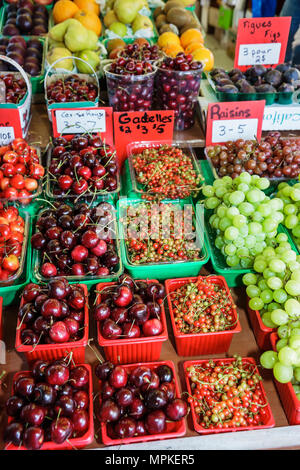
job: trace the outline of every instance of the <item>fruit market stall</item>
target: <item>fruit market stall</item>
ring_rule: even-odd
[[[263,110],[275,106],[298,106],[300,70],[282,63],[270,70],[263,66],[226,70],[216,63],[194,8],[182,0],[170,0],[159,6],[143,1],[117,0],[100,6],[93,0],[60,0],[43,7],[20,0],[3,5],[2,16],[0,91],[1,138],[0,153],[0,339],[5,342],[6,356],[0,367],[0,445],[2,449],[105,449],[118,450],[299,449],[300,351],[300,263],[299,201],[300,129],[263,130]],[[252,137],[215,140],[207,131],[217,120],[211,124],[208,109],[215,103],[242,113],[247,105],[248,130],[254,129]],[[122,114],[136,117],[157,115],[171,119],[172,138],[159,127],[143,126],[135,125],[136,136],[124,150],[116,124]],[[88,127],[91,114],[100,130]],[[252,109],[259,113],[253,128]],[[144,237],[136,238],[137,225]],[[66,110],[68,119],[59,119]]]

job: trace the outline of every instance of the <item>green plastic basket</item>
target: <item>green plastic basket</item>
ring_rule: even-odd
[[[234,268],[227,266],[225,258],[219,249],[215,245],[215,239],[216,237],[215,230],[210,226],[209,221],[210,216],[213,214],[213,210],[209,210],[205,209],[205,228],[208,240],[208,248],[212,265],[215,273],[224,277],[229,287],[243,286],[242,278],[244,274],[254,272],[252,269]],[[298,254],[298,251],[287,229],[281,224],[280,224],[278,228],[278,233],[284,233],[288,236],[288,240],[291,245],[292,249]]]
[[[31,259],[31,248],[30,241],[32,230],[32,225],[30,215],[29,215],[28,226],[28,236],[26,254],[26,258],[24,264],[24,268],[20,278],[15,281],[12,285],[0,287],[0,296],[3,297],[3,305],[8,306],[19,301],[20,296],[22,291],[26,284],[30,283]],[[28,210],[22,207],[19,207],[19,212],[22,217],[25,217],[26,214],[29,214]]]
[[[141,199],[124,199],[120,198],[117,204],[117,218],[119,225],[120,242],[122,262],[127,272],[135,279],[154,279],[163,280],[175,277],[174,276],[174,268],[176,271],[176,277],[180,277],[197,276],[199,273],[203,265],[207,263],[209,259],[209,255],[207,247],[207,239],[200,219],[196,215],[196,232],[201,238],[202,248],[201,252],[202,256],[201,260],[185,262],[176,262],[138,265],[138,266],[131,264],[128,259],[124,237],[124,227],[120,221],[123,213],[129,205],[135,205],[140,203]],[[162,203],[180,204],[181,208],[186,203],[181,200],[169,200]]]
[[[69,276],[67,278],[70,284],[78,283],[83,283],[88,286],[88,290],[90,290],[92,286],[102,282],[111,282],[117,280],[124,270],[122,262],[118,232],[118,226],[117,221],[115,221],[116,239],[116,251],[119,257],[120,261],[116,272],[108,276],[102,277],[89,277]],[[50,280],[44,277],[40,274],[38,269],[41,263],[41,258],[40,254],[38,250],[32,249],[31,259],[30,274],[30,278],[31,282],[38,283],[46,283]],[[48,208],[49,206],[44,205],[39,207],[39,210],[33,215],[32,222],[32,228],[36,226],[36,223],[38,218],[44,210]],[[97,200],[92,205],[93,207],[97,205]],[[73,203],[66,202],[70,205]],[[114,206],[113,208],[114,212],[115,210]],[[109,203],[113,206],[111,202]]]

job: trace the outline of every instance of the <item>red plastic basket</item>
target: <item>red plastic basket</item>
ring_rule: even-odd
[[[286,416],[290,425],[296,425],[300,424],[300,401],[297,397],[291,382],[285,383],[280,383],[274,378],[276,388],[280,397]],[[276,351],[276,344],[279,339],[277,333],[271,333],[270,338],[271,346],[274,351]]]
[[[227,432],[231,432],[249,430],[263,429],[270,428],[275,426],[275,422],[269,403],[266,407],[267,412],[265,416],[265,424],[258,426],[256,425],[244,427],[221,428],[213,429],[208,429],[204,428],[199,424],[193,403],[191,403],[191,411],[193,423],[195,431],[201,434],[215,434]],[[187,368],[194,365],[199,365],[207,363],[207,359],[203,360],[186,361],[183,365],[186,384],[189,395],[191,395],[192,391],[189,378],[187,374]],[[229,363],[233,362],[236,358],[221,358],[219,359],[213,359],[213,361],[217,363],[221,361],[224,363]],[[252,357],[242,358],[243,363],[250,363],[256,366],[256,362]],[[260,382],[260,388],[265,402],[268,403],[265,391],[262,384]]]
[[[30,363],[38,359],[42,359],[47,361],[51,361],[65,356],[72,352],[73,354],[73,359],[75,363],[84,362],[85,360],[85,349],[88,343],[89,327],[88,298],[88,290],[86,285],[82,284],[78,284],[83,288],[86,301],[85,300],[84,315],[84,331],[83,338],[77,341],[58,344],[59,343],[53,344],[29,345],[22,345],[20,335],[21,331],[26,325],[22,325],[19,329],[20,322],[18,319],[16,334],[15,349],[19,352],[25,354],[28,362]],[[23,297],[21,300],[20,307],[22,307],[24,303]]]
[[[0,340],[2,340],[3,336],[3,316],[2,312],[3,308],[3,297],[0,297]]]
[[[101,424],[102,440],[104,444],[108,446],[113,445],[119,445],[133,443],[143,442],[147,442],[155,440],[162,440],[180,437],[184,436],[186,433],[186,426],[185,419],[175,422],[168,422],[166,431],[164,433],[151,435],[139,436],[123,439],[113,439],[107,435],[107,431],[106,424],[102,423]],[[143,365],[148,367],[152,370],[156,370],[157,367],[163,364],[167,365],[172,369],[173,373],[176,392],[176,397],[180,399],[180,392],[177,378],[176,376],[174,363],[170,361],[160,361],[162,362],[139,363],[122,366],[129,372],[135,368],[135,367]],[[101,389],[101,380],[100,382],[100,391]]]
[[[165,281],[165,286],[173,332],[175,340],[177,353],[181,356],[193,356],[211,354],[217,354],[227,352],[230,346],[234,334],[241,332],[241,327],[238,319],[238,315],[235,308],[234,311],[235,320],[237,320],[236,326],[232,329],[213,333],[183,334],[177,332],[170,295],[171,292],[190,282],[195,282],[200,279],[205,279],[204,275],[198,277],[194,277],[174,279],[169,279]],[[226,289],[226,291],[234,306],[234,303],[229,289],[225,279],[223,276],[209,276],[210,279],[216,284]]]
[[[247,303],[247,310],[249,318],[257,344],[262,351],[269,350],[271,348],[270,337],[272,332],[276,331],[276,328],[274,329],[265,326],[262,321],[259,311],[252,310],[249,306],[249,297]]]
[[[75,438],[70,439],[61,444],[57,444],[51,441],[48,441],[43,444],[39,450],[67,450],[78,449],[83,448],[92,443],[94,438],[93,406],[93,394],[92,371],[91,366],[87,364],[77,364],[84,366],[88,370],[89,376],[88,395],[89,393],[89,408],[88,412],[89,416],[89,427],[87,431],[83,436]],[[19,376],[30,376],[32,375],[31,371],[23,371],[15,374],[13,378],[13,385]],[[23,446],[18,447],[10,444],[6,446],[5,450],[28,450]],[[13,418],[9,417],[8,422],[12,422]]]
[[[108,360],[115,364],[128,364],[138,362],[146,362],[159,360],[163,342],[168,339],[168,335],[165,312],[164,308],[163,301],[159,299],[159,303],[161,307],[161,319],[163,326],[163,332],[157,336],[143,337],[131,339],[117,339],[112,340],[106,339],[101,335],[100,326],[98,322],[97,327],[97,335],[98,343],[103,349],[106,360]],[[111,282],[109,283],[99,283],[96,287],[96,291],[99,292],[108,286],[112,286],[118,284],[115,282]],[[97,304],[101,303],[101,294],[97,293]],[[146,280],[143,282],[159,282],[156,280]]]

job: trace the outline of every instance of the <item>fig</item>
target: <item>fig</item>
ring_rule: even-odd
[[[282,73],[278,70],[272,69],[268,71],[267,71],[264,77],[265,82],[275,87],[279,86],[281,84],[282,80]]]
[[[229,77],[226,72],[224,73],[220,73],[214,76],[213,79],[216,84],[219,84],[220,81],[225,79],[229,79]]]
[[[276,93],[276,90],[272,85],[263,83],[255,87],[256,91],[256,92],[261,93]]]
[[[284,64],[279,64],[274,68],[277,70],[278,70],[283,73],[283,72],[287,71],[290,67],[290,65],[286,63],[282,63]]]
[[[222,68],[214,68],[210,73],[211,76],[213,77],[218,74],[226,74],[226,71]]]
[[[256,91],[254,87],[245,79],[241,79],[236,82],[236,86],[238,87],[240,92],[243,93],[255,93]]]
[[[293,84],[295,81],[300,80],[300,73],[298,69],[294,67],[290,67],[288,70],[283,73],[283,81],[287,83]]]
[[[285,82],[281,84],[277,90],[278,92],[285,93],[294,92],[294,86],[288,83],[285,83]]]
[[[217,91],[225,93],[238,93],[238,88],[233,85],[227,85],[221,86],[223,85],[219,85],[216,87]]]

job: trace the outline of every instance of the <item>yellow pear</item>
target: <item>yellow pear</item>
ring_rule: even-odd
[[[135,19],[132,24],[132,28],[134,35],[138,30],[145,29],[149,29],[153,30],[153,25],[151,19],[144,15],[138,14],[137,15]]]
[[[59,42],[63,42],[64,38],[64,36],[69,25],[74,24],[72,25],[81,24],[78,20],[71,18],[57,24],[50,29],[48,34],[49,38],[55,41]]]
[[[103,19],[104,24],[106,28],[109,28],[112,23],[118,21],[118,19],[114,11],[112,10],[111,10],[107,12]]]
[[[49,51],[46,57],[46,59],[50,65],[54,64],[58,59],[63,59],[63,58],[72,56],[72,55],[71,51],[65,48],[61,47],[55,47]],[[71,71],[73,70],[73,62],[72,57],[68,59],[61,60],[55,64],[53,68],[56,69],[65,69]]]

